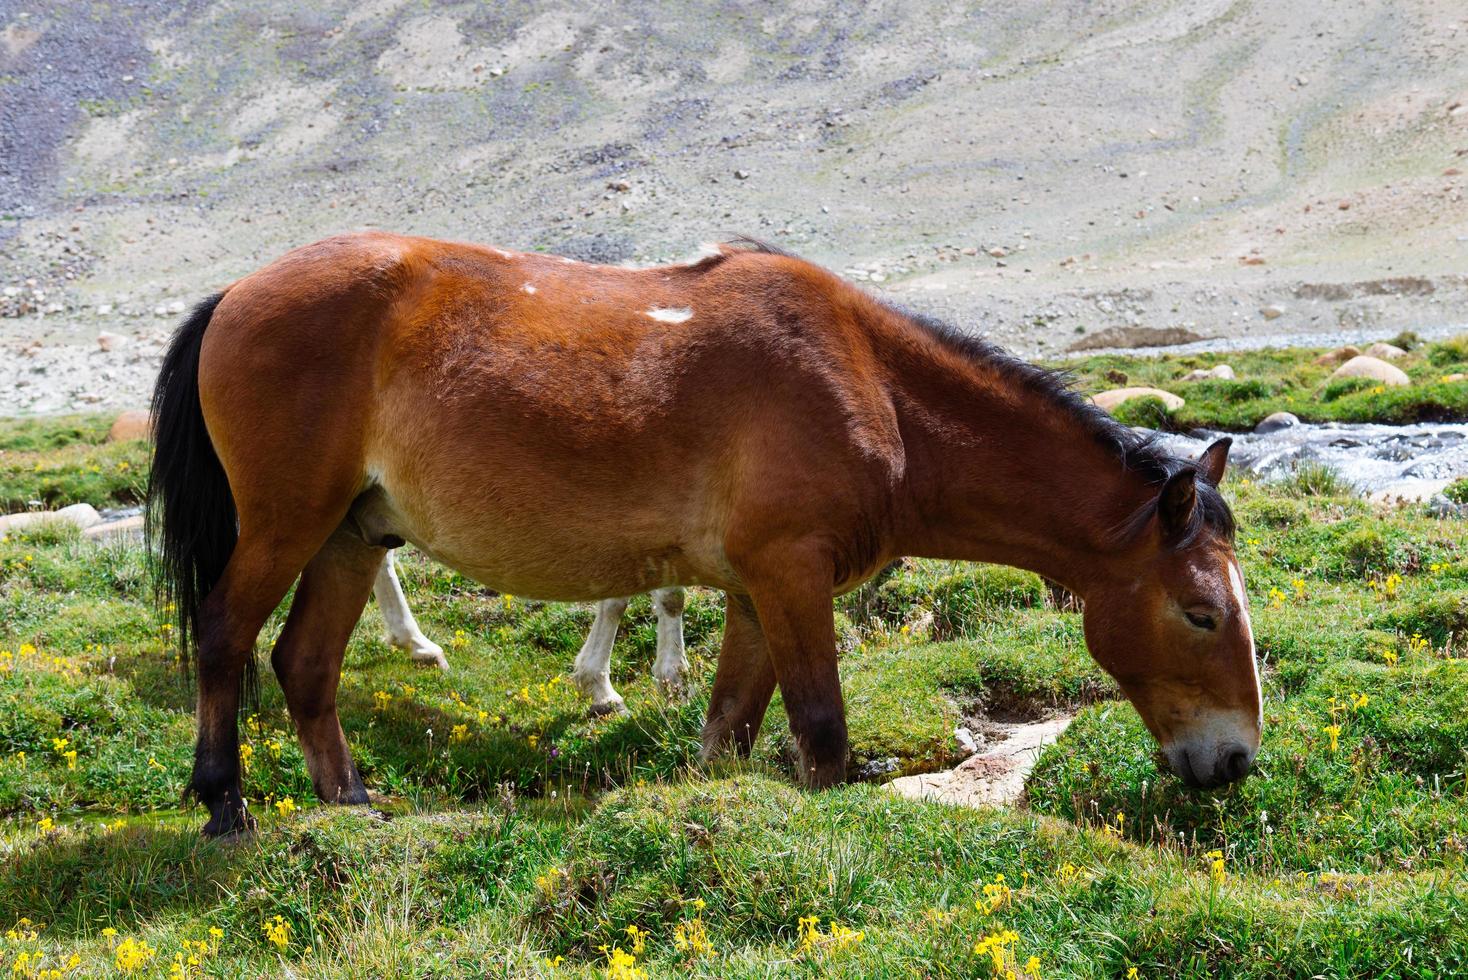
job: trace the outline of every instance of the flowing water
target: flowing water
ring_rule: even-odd
[[[1364,496],[1430,499],[1456,478],[1468,476],[1468,423],[1430,423],[1407,425],[1328,423],[1324,424],[1298,424],[1268,433],[1230,434],[1234,441],[1229,457],[1230,467],[1252,474],[1265,483],[1287,478],[1302,464],[1322,464],[1330,467]],[[1221,433],[1198,430],[1188,435],[1164,434],[1159,437],[1170,450],[1183,456],[1195,456]]]

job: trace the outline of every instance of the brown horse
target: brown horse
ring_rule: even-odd
[[[360,233],[301,247],[200,305],[173,338],[155,393],[156,448],[149,495],[185,649],[197,644],[198,738],[192,789],[211,811],[206,833],[228,833],[249,825],[239,781],[237,710],[257,631],[299,576],[299,587],[272,659],[320,798],[352,804],[368,799],[339,725],[335,699],[344,646],[388,548],[409,540],[434,559],[508,593],[557,600],[598,600],[674,585],[708,585],[726,592],[726,625],[703,736],[704,753],[749,749],[778,682],[808,785],[826,787],[845,778],[847,734],[837,663],[831,601],[901,555],[1004,563],[1036,571],[1082,596],[1088,649],[1122,686],[1184,780],[1202,786],[1240,779],[1261,742],[1260,692],[1230,513],[1218,490],[1229,442],[1215,443],[1196,463],[1170,457],[1073,394],[1053,375],[943,326],[890,307],[819,267],[753,243],[715,249],[684,265],[637,270],[382,233]]]

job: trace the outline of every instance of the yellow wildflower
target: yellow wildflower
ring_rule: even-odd
[[[1206,853],[1205,857],[1210,863],[1210,878],[1218,884],[1226,879],[1225,860],[1221,850],[1212,850]]]
[[[609,980],[647,980],[647,974],[645,970],[637,966],[634,957],[619,947],[614,946],[609,949],[604,946],[598,948],[607,955],[606,976]]]
[[[708,937],[705,924],[701,918],[697,917],[686,922],[679,923],[674,927],[673,938],[675,949],[693,958],[714,958],[719,954]]]
[[[1005,970],[1007,961],[1010,955],[1010,947],[1018,941],[1019,935],[1012,930],[1004,930],[989,936],[984,936],[974,945],[974,954],[981,956],[989,955],[995,974],[1002,974]]]
[[[1329,738],[1329,747],[1332,754],[1338,750],[1338,738],[1342,730],[1340,724],[1333,724],[1324,727],[1324,731]]]
[[[267,941],[273,944],[280,950],[285,950],[289,944],[292,925],[280,915],[276,915],[262,924],[262,931]]]
[[[116,948],[114,958],[115,965],[118,970],[125,973],[132,973],[140,969],[156,956],[156,950],[144,940],[135,940],[130,937],[121,942]]]
[[[1005,876],[1001,873],[995,875],[993,882],[987,883],[983,886],[983,897],[976,900],[975,905],[976,910],[990,914],[1011,903],[1013,899],[1013,891],[1005,882]]]
[[[287,817],[297,809],[297,807],[292,797],[288,796],[275,802],[274,807],[280,817]]]

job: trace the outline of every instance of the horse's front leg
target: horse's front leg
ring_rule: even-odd
[[[591,701],[589,712],[592,716],[626,713],[627,709],[623,698],[613,687],[610,680],[610,659],[618,628],[629,602],[627,598],[611,598],[598,602],[592,626],[573,666],[572,681],[585,698]]]
[[[656,657],[652,672],[665,694],[680,699],[686,695],[686,677],[688,669],[683,638],[683,613],[685,606],[685,591],[680,586],[654,590],[651,597],[657,618],[657,642]]]
[[[734,563],[750,594],[771,665],[782,695],[796,747],[800,779],[811,788],[829,787],[845,780],[848,745],[846,721],[838,671],[832,603],[833,562],[818,546],[801,543],[786,547],[766,546]]]
[[[388,551],[376,574],[373,590],[385,625],[388,643],[393,647],[406,650],[414,662],[437,667],[442,670],[448,670],[448,663],[441,647],[423,635],[409,606],[395,571],[392,551]]]

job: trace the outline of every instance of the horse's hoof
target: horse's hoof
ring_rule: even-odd
[[[631,714],[621,697],[610,701],[594,703],[588,708],[588,716],[593,718]]]
[[[224,808],[211,817],[202,830],[202,837],[221,842],[232,842],[244,840],[253,837],[256,831],[256,820],[242,809]]]
[[[435,667],[442,671],[448,671],[449,663],[441,650],[414,650],[410,655],[413,662],[419,665],[427,667]]]

